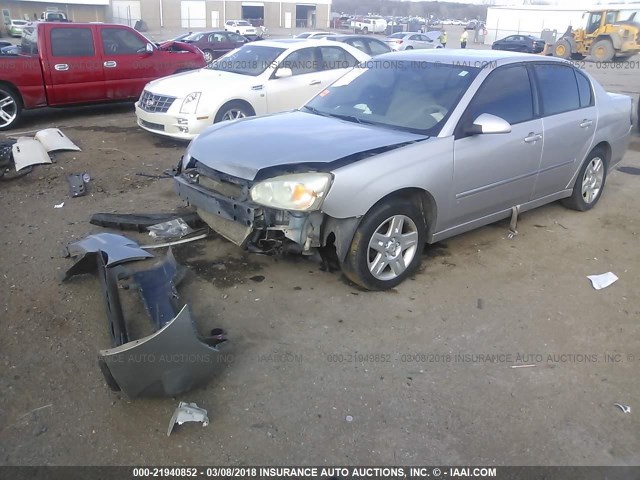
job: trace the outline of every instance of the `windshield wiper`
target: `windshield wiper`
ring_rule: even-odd
[[[317,115],[328,117],[326,116],[330,116],[330,114],[323,112],[313,107],[306,105],[305,105],[302,107]]]

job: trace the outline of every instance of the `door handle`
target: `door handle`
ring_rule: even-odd
[[[585,119],[580,123],[580,127],[582,128],[586,128],[592,125],[593,123],[593,121],[591,120]]]
[[[116,61],[107,61],[103,63],[104,67],[109,68],[115,68],[117,65]]]
[[[54,67],[56,71],[65,71],[69,70],[69,68],[68,64],[56,64]]]
[[[314,80],[309,83],[310,86],[317,85],[318,85],[322,82],[319,80]]]
[[[529,133],[529,134],[524,140],[525,143],[533,143],[543,138],[541,134],[535,134],[532,132]]]

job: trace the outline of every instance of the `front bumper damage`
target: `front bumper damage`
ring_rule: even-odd
[[[216,232],[237,245],[250,251],[269,254],[283,252],[310,254],[316,248],[323,246],[322,226],[326,216],[321,212],[297,212],[272,209],[253,203],[248,195],[252,185],[250,181],[228,175],[208,167],[195,160],[192,166],[176,173],[174,179],[176,194],[196,208],[199,216]]]
[[[111,236],[106,242],[103,236],[100,243],[92,236],[69,246],[69,252],[78,256],[79,260],[67,271],[66,280],[74,275],[91,271],[91,263],[99,275],[112,343],[112,348],[99,351],[98,363],[107,383],[112,390],[123,391],[129,398],[144,397],[173,396],[186,392],[204,384],[224,362],[226,357],[222,354],[220,348],[226,341],[226,334],[220,329],[213,329],[208,337],[202,337],[197,332],[187,304],[181,306],[176,288],[184,272],[177,264],[170,249],[165,257],[147,268],[148,262],[123,263],[139,259],[141,250],[135,243],[119,235],[101,234]],[[153,334],[133,339],[124,314],[120,292],[124,290],[138,290],[151,323]],[[123,244],[127,245],[131,256],[115,255]]]

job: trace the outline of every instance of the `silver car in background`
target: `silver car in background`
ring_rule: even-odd
[[[424,33],[416,32],[401,32],[395,33],[386,38],[385,41],[391,49],[397,51],[417,49],[426,49],[443,48],[440,39],[441,31],[432,31]]]
[[[375,290],[392,288],[417,270],[424,244],[436,242],[557,200],[574,210],[589,210],[600,200],[608,173],[622,159],[630,140],[632,108],[631,97],[606,92],[594,79],[565,60],[502,51],[436,50],[384,54],[363,63],[320,93],[299,111],[221,123],[210,127],[190,144],[174,177],[177,194],[195,206],[203,220],[224,237],[249,250],[269,253],[292,247],[305,254],[334,248],[344,274],[358,285]]]

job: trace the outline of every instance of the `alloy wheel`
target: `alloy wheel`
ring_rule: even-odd
[[[368,268],[373,277],[379,280],[386,281],[395,279],[403,273],[411,263],[418,251],[418,229],[415,223],[410,217],[403,215],[394,215],[380,224],[370,239],[368,246]]]
[[[15,121],[18,111],[15,99],[4,91],[0,91],[0,128],[5,127],[9,125]]]
[[[237,109],[233,108],[235,109],[230,109],[226,111],[222,118],[222,121],[233,120],[247,117],[246,113],[239,109]]]
[[[603,184],[604,174],[604,165],[602,159],[599,157],[594,157],[585,170],[582,182],[582,196],[585,203],[590,204],[597,199]]]

